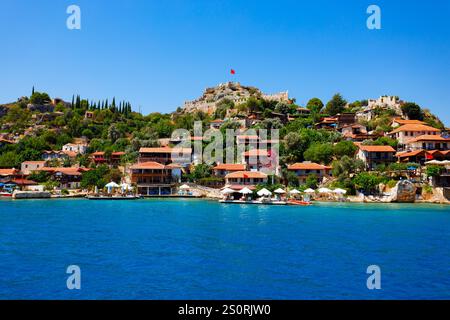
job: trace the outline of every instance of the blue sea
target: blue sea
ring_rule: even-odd
[[[450,206],[413,204],[315,204],[309,207],[280,206],[228,205],[206,200],[175,200],[94,201],[80,200],[0,200],[0,299],[450,299]],[[69,276],[66,272],[69,265],[78,265],[81,271],[81,290],[68,290],[66,283]],[[378,265],[381,271],[381,290],[367,289],[367,268],[371,265]]]

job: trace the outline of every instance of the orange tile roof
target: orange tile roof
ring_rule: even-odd
[[[42,165],[46,163],[48,161],[42,160],[38,161],[25,161],[21,163],[24,164],[42,164]]]
[[[395,122],[396,122],[402,125],[407,124],[425,124],[425,122],[418,120],[406,120],[398,118],[396,118],[392,121]]]
[[[239,135],[238,137],[237,135],[237,139],[242,140],[259,140],[259,136],[255,135]]]
[[[220,165],[216,165],[213,169],[215,170],[219,170],[236,171],[245,171],[245,165],[243,164],[218,164]]]
[[[35,170],[38,171],[44,171],[53,173],[58,172],[60,172],[67,175],[81,175],[81,173],[85,171],[89,171],[91,169],[86,168],[72,167],[45,167]]]
[[[439,135],[420,135],[408,141],[407,143],[411,143],[421,141],[446,141],[444,142],[450,141],[450,138],[445,138]]]
[[[328,170],[332,168],[331,166],[326,166],[319,164],[311,162],[310,163],[306,162],[307,163],[303,162],[304,163],[296,163],[288,166],[288,170]]]
[[[268,150],[264,149],[254,149],[244,152],[244,156],[268,156]]]
[[[106,152],[98,151],[91,154],[94,156],[97,155],[104,155],[105,153]]]
[[[268,176],[265,174],[260,172],[246,171],[239,171],[237,172],[233,172],[226,175],[225,178],[265,178]]]
[[[213,123],[222,123],[225,121],[220,119],[216,119],[210,122]]]
[[[141,153],[170,153],[174,152],[177,153],[190,154],[192,153],[192,149],[190,148],[180,148],[160,147],[154,147],[150,148],[146,147],[142,147],[139,151]]]
[[[395,152],[395,149],[390,146],[378,145],[374,146],[362,145],[358,145],[359,149],[364,151],[371,152]]]
[[[34,181],[26,179],[14,179],[10,181],[18,185],[37,185],[38,183]]]
[[[416,151],[404,152],[398,153],[397,152],[396,157],[402,158],[407,157],[413,157],[421,154],[426,152],[426,150],[414,150]]]
[[[16,174],[20,171],[18,170],[13,168],[9,169],[8,168],[6,169],[0,169],[0,175],[3,176],[15,175]]]
[[[136,164],[130,167],[130,169],[149,169],[158,170],[162,170],[167,168],[168,167],[158,162],[148,161],[150,162],[145,162]]]
[[[421,124],[405,124],[395,129],[388,134],[391,134],[399,132],[406,132],[404,131],[413,132],[418,132],[422,131],[427,132],[438,132],[442,131],[438,129],[427,125]]]

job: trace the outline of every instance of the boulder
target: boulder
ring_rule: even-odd
[[[390,191],[390,195],[388,199],[388,202],[411,203],[415,202],[416,194],[416,186],[411,182],[407,180],[403,180],[398,182],[396,186]]]

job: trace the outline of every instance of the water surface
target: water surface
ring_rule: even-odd
[[[0,298],[5,299],[421,299],[450,299],[450,207],[437,205],[381,204],[316,204],[310,207],[286,207],[243,205],[227,205],[205,200],[150,200],[133,201],[41,200],[0,200]],[[366,286],[366,267],[374,264],[380,266],[382,273],[382,290],[368,290]],[[81,290],[68,290],[66,286],[66,267],[74,264],[81,267]]]

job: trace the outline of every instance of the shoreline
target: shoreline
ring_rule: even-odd
[[[408,205],[421,205],[425,204],[440,205],[450,205],[450,202],[443,202],[424,200],[418,200],[414,202],[389,202],[365,200],[358,200],[352,199],[345,201],[321,200],[313,200],[311,205],[318,204],[385,204]],[[220,203],[218,198],[210,197],[189,197],[177,196],[165,197],[153,196],[151,197],[144,197],[140,199],[134,200],[135,201],[162,200],[191,200],[200,201],[215,202]],[[79,195],[57,196],[52,195],[51,197],[43,198],[21,198],[15,199],[11,197],[6,197],[0,198],[0,201],[5,200],[16,200],[20,201],[25,200],[76,200],[74,199],[83,200],[88,200],[85,195]],[[109,201],[122,201],[113,199]],[[108,201],[108,199],[104,199],[104,201]]]

